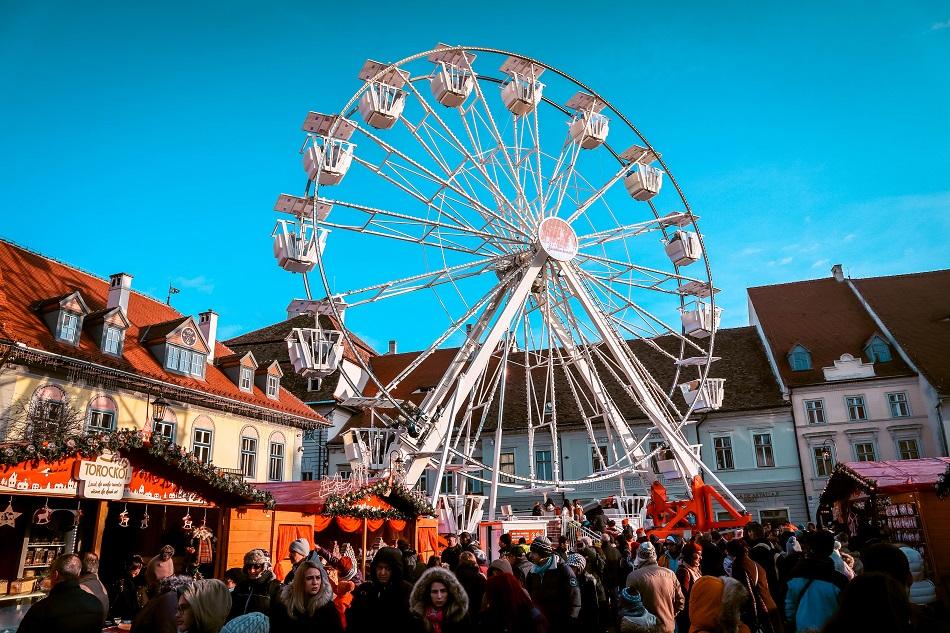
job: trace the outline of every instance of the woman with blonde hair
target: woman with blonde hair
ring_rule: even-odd
[[[282,633],[289,633],[319,631],[323,633],[344,633],[339,613],[334,602],[334,593],[327,573],[321,564],[312,559],[307,559],[298,564],[292,583],[282,588],[277,600],[272,603],[270,615],[270,629]]]
[[[197,580],[182,592],[179,598],[176,616],[176,621],[178,633],[218,633],[224,625],[231,607],[231,595],[225,583],[217,579]]]
[[[420,633],[467,633],[472,630],[469,614],[469,599],[462,585],[450,571],[437,567],[426,570],[419,578],[412,589],[410,599],[410,610],[416,625],[414,629]],[[479,608],[477,604],[473,609],[477,612]]]

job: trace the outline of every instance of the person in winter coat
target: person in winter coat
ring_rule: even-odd
[[[647,610],[654,614],[658,620],[658,633],[673,633],[675,626],[675,616],[684,608],[685,600],[678,581],[675,574],[668,569],[657,565],[657,555],[654,546],[648,540],[639,546],[634,564],[634,569],[626,579],[626,587],[639,593]]]
[[[773,602],[777,600],[779,584],[777,572],[776,560],[781,551],[773,547],[768,539],[762,526],[758,523],[753,521],[748,523],[745,527],[745,539],[748,549],[748,557],[759,565],[764,571]]]
[[[218,633],[224,625],[231,608],[231,595],[227,587],[222,581],[216,579],[196,580],[184,590],[178,600],[176,619],[178,633]]]
[[[283,578],[282,585],[290,585],[293,581],[297,569],[301,562],[307,558],[311,554],[310,542],[305,538],[299,538],[290,543],[289,547],[288,558],[292,566],[290,570]]]
[[[645,608],[640,594],[634,589],[624,588],[618,593],[619,607],[617,612],[620,633],[653,633],[659,625],[657,618]]]
[[[749,598],[748,593],[737,580],[729,577],[702,576],[696,581],[691,590],[689,612],[690,625],[688,629],[683,629],[680,633],[733,633],[749,633],[749,628],[742,622],[740,613],[742,606]]]
[[[82,572],[79,579],[79,583],[81,588],[97,598],[101,603],[103,611],[103,622],[108,615],[110,604],[108,594],[104,585],[101,581],[98,575],[99,567],[99,557],[93,552],[85,552],[82,556]]]
[[[245,578],[232,592],[232,607],[229,619],[252,612],[269,613],[272,600],[280,589],[280,583],[276,578],[270,567],[270,561],[265,551],[261,549],[253,549],[245,554],[243,570]]]
[[[327,573],[323,566],[312,560],[305,560],[298,565],[292,584],[283,586],[276,600],[272,601],[270,613],[270,628],[276,632],[287,633],[300,633],[318,631],[322,633],[343,633],[343,628],[339,613],[333,602],[333,590]]]
[[[527,559],[523,548],[519,545],[512,545],[504,554],[506,559],[512,567],[512,572],[519,581],[524,585],[528,575],[533,567],[533,563]]]
[[[578,619],[580,630],[590,633],[597,633],[605,629],[601,619],[602,604],[605,600],[604,593],[595,576],[586,573],[586,558],[578,553],[569,553],[567,563],[574,573],[580,588],[581,598],[581,608]]]
[[[120,577],[110,586],[110,616],[114,619],[131,621],[141,608],[138,589],[140,585],[138,581],[144,565],[141,557],[135,556],[129,563]]]
[[[338,579],[336,583],[333,587],[334,597],[333,602],[340,616],[341,623],[344,629],[347,627],[346,614],[353,600],[353,592],[357,586],[357,582],[358,574],[355,563],[349,557],[345,556],[342,559],[341,569],[338,570]]]
[[[447,547],[441,552],[441,558],[442,562],[448,564],[450,569],[454,571],[458,564],[460,555],[462,551],[462,547],[459,545],[457,536],[453,534],[449,534],[446,538],[448,543]]]
[[[463,588],[468,598],[468,603],[477,612],[481,605],[486,583],[486,577],[481,573],[474,554],[466,551],[461,554],[458,567],[455,570],[455,576]]]
[[[703,549],[703,557],[701,563],[702,575],[722,576],[724,572],[723,568],[725,541],[717,530],[714,530],[709,533],[708,537],[698,540]]]
[[[30,607],[20,624],[17,630],[26,633],[101,633],[104,619],[101,604],[98,599],[80,587],[79,582],[82,566],[80,558],[74,554],[66,554],[58,557],[50,567],[50,579],[52,587],[48,596]]]
[[[806,556],[791,573],[785,600],[785,616],[791,626],[786,629],[790,632],[801,633],[812,630],[820,630],[837,610],[841,593],[848,582],[847,578],[835,570],[831,555],[833,548],[834,538],[830,533],[823,531],[811,532],[807,540],[809,550]]]
[[[544,536],[538,536],[532,542],[530,555],[534,564],[526,579],[526,588],[535,604],[541,610],[548,622],[552,633],[575,631],[582,604],[579,584],[572,570],[556,556],[549,539]]]
[[[690,627],[689,610],[691,589],[702,575],[701,571],[702,549],[698,543],[688,542],[683,546],[681,562],[675,573],[684,597],[684,609],[676,616],[677,632],[686,633]]]
[[[411,619],[409,611],[409,601],[412,585],[405,581],[401,554],[397,548],[383,547],[376,553],[370,566],[369,579],[358,587],[353,593],[353,600],[346,614],[348,633],[376,633],[383,630],[396,631],[408,631],[411,627]]]
[[[158,591],[160,582],[165,578],[175,574],[175,569],[173,557],[175,552],[174,548],[170,545],[164,545],[159,554],[155,556],[148,562],[145,572],[145,581],[149,591],[149,596],[154,596]]]
[[[753,630],[782,631],[783,620],[773,599],[766,579],[767,575],[763,568],[749,557],[746,540],[739,538],[735,538],[727,543],[724,565],[728,574],[741,583],[751,597],[743,611],[743,622]]]
[[[476,618],[478,625],[477,630],[495,633],[547,633],[548,626],[543,614],[533,603],[521,584],[513,574],[499,573],[492,576],[487,580],[482,612]]]
[[[464,588],[450,571],[439,568],[431,568],[422,574],[412,589],[408,605],[415,625],[410,629],[419,633],[467,633],[472,630],[469,614],[469,602]]]
[[[177,608],[179,594],[196,581],[192,577],[180,575],[175,575],[164,578],[159,585],[158,594],[150,600],[138,613],[132,621],[130,633],[175,633],[177,629]]]
[[[604,535],[601,549],[604,560],[604,566],[602,578],[603,585],[609,601],[613,604],[615,597],[620,585],[620,573],[621,553],[615,545],[612,538],[608,535]]]

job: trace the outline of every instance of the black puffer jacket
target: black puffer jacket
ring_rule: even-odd
[[[269,615],[271,608],[271,601],[275,599],[280,589],[280,584],[271,570],[266,570],[256,579],[246,578],[236,586],[232,594],[232,606],[228,620],[247,613],[258,612]]]
[[[98,599],[81,588],[77,580],[65,580],[55,585],[48,596],[30,607],[19,626],[18,631],[25,633],[100,633],[104,621],[101,604]]]
[[[369,570],[369,579],[354,590],[352,603],[346,613],[347,627],[348,633],[375,633],[379,631],[406,631],[410,629],[412,620],[409,614],[409,597],[413,586],[404,580],[403,560],[401,552],[395,548],[385,547],[380,549],[374,557]],[[384,563],[392,570],[389,582],[384,585],[377,579],[376,570],[379,563]]]
[[[553,562],[545,566],[540,573],[533,570],[527,575],[526,588],[535,605],[539,607],[550,625],[550,632],[555,633],[562,631],[576,631],[581,608],[581,594],[579,584],[573,571],[555,556]]]

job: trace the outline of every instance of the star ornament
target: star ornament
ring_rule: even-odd
[[[4,511],[0,515],[0,527],[8,526],[10,527],[14,527],[16,518],[20,516],[23,513],[15,512],[12,507],[12,502],[8,502],[8,505]]]

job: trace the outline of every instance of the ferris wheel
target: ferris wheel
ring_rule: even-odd
[[[372,463],[381,474],[398,461],[410,486],[429,468],[439,481],[449,470],[493,485],[532,490],[561,489],[640,473],[652,478],[650,460],[659,461],[662,471],[690,480],[703,471],[715,479],[683,432],[693,413],[720,408],[724,381],[708,377],[720,312],[698,220],[661,156],[628,119],[595,90],[541,61],[495,49],[441,45],[393,64],[367,60],[357,75],[362,83],[342,109],[331,114],[310,112],[302,126],[307,135],[301,150],[308,183],[303,195],[281,194],[274,209],[292,217],[278,221],[274,234],[274,251],[282,268],[302,275],[311,312],[336,315],[360,310],[425,332],[427,346],[393,376],[378,376],[361,360],[369,377],[364,395],[349,402],[372,408],[381,424],[349,442],[375,446]],[[294,368],[303,375],[323,376],[337,367],[349,331],[321,329],[319,319],[312,328],[295,329],[287,339]],[[499,416],[517,408],[529,440],[529,472],[500,475],[497,447],[490,463],[476,457],[488,426],[498,447],[506,426]],[[595,472],[568,478],[560,469],[558,434],[566,427],[583,428],[595,453]],[[440,354],[451,357],[437,381],[412,396],[399,395],[400,385]],[[554,453],[543,470],[534,460],[536,441]],[[315,270],[328,300],[314,302],[310,277]],[[632,407],[650,422],[648,432],[635,432]],[[642,361],[643,350],[666,363],[661,373]],[[336,287],[342,275],[352,281],[347,290]],[[517,404],[505,389],[518,384]],[[376,255],[373,268],[363,262],[370,251]],[[659,434],[662,447],[646,442]]]

